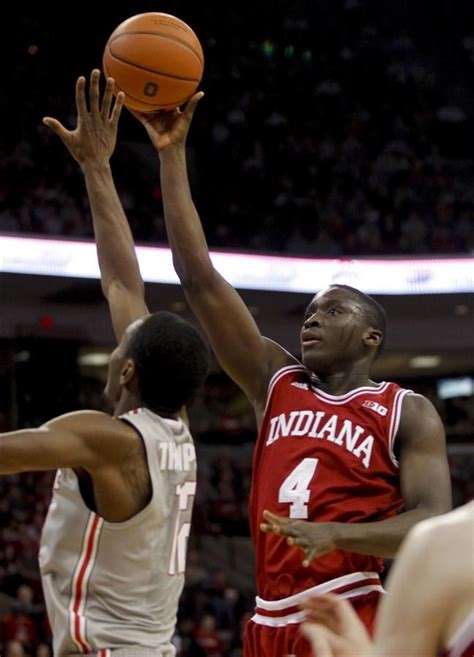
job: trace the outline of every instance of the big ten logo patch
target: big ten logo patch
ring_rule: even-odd
[[[378,403],[371,400],[365,400],[362,405],[362,406],[370,409],[382,416],[386,416],[388,412],[388,409],[382,405]]]

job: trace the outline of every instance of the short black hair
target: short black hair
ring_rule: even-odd
[[[355,296],[362,306],[364,314],[368,324],[373,327],[382,332],[382,340],[377,350],[377,355],[380,354],[385,344],[386,332],[386,327],[387,323],[385,310],[375,299],[358,289],[347,285],[339,284],[335,284],[330,286],[347,290]]]
[[[138,378],[138,385],[142,402],[151,410],[158,413],[163,411],[174,413],[191,401],[206,378],[209,366],[209,349],[197,329],[187,321],[171,312],[159,311],[147,317],[131,336],[126,355],[134,360]]]

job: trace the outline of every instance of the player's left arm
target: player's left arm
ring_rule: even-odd
[[[67,414],[54,419],[37,428],[31,428],[0,434],[0,475],[32,471],[44,471],[62,468],[83,468],[90,472],[103,467],[110,467],[127,461],[136,437],[133,429],[125,423],[104,413],[93,411],[80,411]]]
[[[451,491],[444,427],[438,414],[431,403],[422,395],[407,395],[404,400],[401,420],[397,436],[400,446],[400,483],[404,506],[403,511],[395,517],[375,522],[363,523],[318,523],[279,517],[265,510],[261,529],[286,536],[289,544],[302,549],[305,554],[303,562],[306,566],[314,558],[338,549],[385,558],[393,558],[404,538],[413,526],[422,520],[444,513],[452,508]]]

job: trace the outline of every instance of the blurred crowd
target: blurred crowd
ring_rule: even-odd
[[[188,555],[186,585],[181,601],[175,643],[180,657],[240,657],[242,629],[253,608],[253,555],[249,534],[247,506],[250,485],[253,443],[255,438],[255,425],[252,411],[242,392],[222,372],[211,375],[200,396],[190,410],[198,454],[198,486]],[[44,608],[37,562],[38,544],[43,520],[51,494],[53,473],[31,473],[0,478],[0,643],[3,647],[2,655],[10,657],[50,657],[49,628]],[[474,452],[472,448],[472,428],[474,424],[474,395],[444,400],[435,397],[433,384],[411,381],[410,386],[430,397],[440,412],[446,425],[453,490],[454,504],[458,506],[474,498]],[[76,406],[89,405],[92,387],[86,380],[81,398]]]
[[[345,0],[321,3],[297,1],[253,3],[252,10],[229,6],[192,9],[186,2],[164,2],[163,9],[187,19],[201,38],[206,55],[205,98],[198,107],[190,139],[190,162],[194,195],[212,247],[321,256],[474,252],[473,118],[469,86],[472,82],[474,30],[471,22],[462,20],[464,0],[457,1],[455,11],[443,0],[430,9],[432,21],[426,21],[420,1],[411,2],[409,22],[402,7],[383,8],[368,0]],[[81,176],[57,137],[41,124],[41,111],[74,124],[73,92],[75,68],[80,56],[73,52],[69,71],[55,68],[54,89],[49,72],[52,44],[27,15],[20,18],[40,45],[34,56],[24,53],[18,64],[33,83],[26,88],[19,73],[11,82],[17,102],[12,112],[12,131],[2,139],[6,148],[1,158],[0,231],[90,238],[91,224]],[[166,241],[156,159],[142,129],[127,115],[123,120],[114,170],[122,199],[138,241],[158,243]],[[79,73],[87,74],[85,53]],[[436,19],[444,31],[437,33]]]

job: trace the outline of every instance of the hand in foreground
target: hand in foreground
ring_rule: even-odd
[[[318,556],[322,556],[332,551],[337,548],[336,542],[337,530],[340,524],[331,522],[321,523],[311,522],[279,516],[265,510],[263,513],[264,519],[268,522],[260,524],[260,529],[265,532],[275,533],[287,537],[287,543],[292,546],[298,547],[304,551],[305,555],[302,566],[307,567],[312,559]]]
[[[197,104],[205,94],[202,92],[198,92],[192,96],[182,112],[179,108],[172,110],[161,110],[157,112],[147,113],[132,111],[131,112],[144,126],[153,144],[158,151],[162,151],[172,145],[183,146],[185,142]]]
[[[307,619],[302,626],[302,632],[310,642],[312,646],[313,653],[319,657],[368,657],[371,649],[371,640],[365,627],[348,601],[333,594],[329,594],[315,597],[306,600],[301,606],[307,613]]]
[[[89,98],[90,112],[87,107],[85,87],[87,82],[83,76],[79,77],[76,84],[77,127],[73,130],[68,130],[56,119],[49,117],[43,118],[43,123],[49,127],[59,136],[74,158],[82,168],[89,162],[108,163],[115,148],[116,142],[118,123],[123,104],[124,96],[123,92],[119,92],[113,103],[114,79],[108,78],[106,82],[106,86],[101,105],[99,88],[100,70],[94,69],[91,74],[89,89]]]

